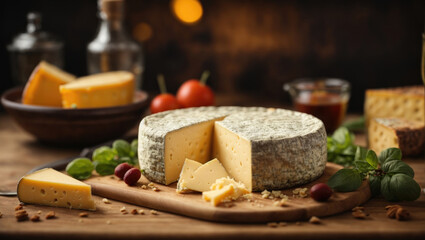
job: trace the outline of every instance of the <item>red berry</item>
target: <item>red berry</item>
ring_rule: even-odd
[[[124,176],[127,171],[133,167],[127,163],[122,163],[120,164],[115,168],[114,172],[115,176],[120,177],[118,178],[123,179]]]
[[[140,179],[141,175],[141,171],[139,169],[135,168],[132,168],[126,172],[123,179],[126,184],[130,186],[135,184]]]
[[[322,202],[328,200],[331,196],[333,192],[332,191],[332,190],[327,184],[323,183],[317,183],[319,184],[315,184],[310,190],[310,195],[314,200]]]

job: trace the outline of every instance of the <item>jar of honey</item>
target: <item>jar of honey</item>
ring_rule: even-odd
[[[350,95],[350,83],[344,80],[332,78],[320,79],[302,78],[304,79],[298,79],[290,83],[284,84],[284,90],[288,91],[291,96],[296,111],[307,113],[319,118],[324,123],[327,133],[331,133],[339,127],[345,117],[348,102]]]

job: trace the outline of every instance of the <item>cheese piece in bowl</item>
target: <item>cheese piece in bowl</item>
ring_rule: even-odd
[[[59,86],[74,81],[76,77],[75,76],[63,71],[55,66],[43,61],[36,66],[36,67],[33,71],[26,85],[22,95],[22,103],[24,104],[45,106],[58,107],[62,106],[61,96],[59,90]]]
[[[76,81],[60,86],[60,91],[62,98],[62,106],[65,108],[93,108],[117,106],[129,104],[133,102],[134,90],[134,76],[132,73],[123,71],[117,71],[115,72],[101,73],[79,78]]]

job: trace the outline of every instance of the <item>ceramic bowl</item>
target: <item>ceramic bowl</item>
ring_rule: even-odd
[[[68,109],[21,104],[22,88],[15,88],[5,92],[2,96],[1,101],[6,110],[19,126],[42,142],[58,145],[69,146],[88,146],[121,137],[129,130],[138,124],[149,104],[148,93],[141,91],[136,92],[134,102],[130,104],[121,106],[100,108],[74,109]]]

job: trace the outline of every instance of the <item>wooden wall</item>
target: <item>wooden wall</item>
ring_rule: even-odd
[[[143,87],[149,91],[157,91],[156,78],[157,73],[164,73],[170,91],[175,91],[183,81],[200,75],[205,68],[213,72],[209,84],[219,93],[247,93],[289,103],[289,96],[282,91],[283,83],[301,77],[337,77],[347,79],[353,86],[350,110],[360,112],[362,108],[365,89],[370,88],[421,84],[420,73],[421,35],[424,30],[425,2],[418,0],[394,1],[335,1],[331,0],[315,1],[283,1],[201,0],[205,14],[199,23],[192,25],[185,25],[178,21],[170,11],[170,0],[127,0],[127,28],[129,33],[133,34],[137,25],[143,23],[152,28],[152,37],[142,42],[145,51],[146,65]],[[0,57],[9,64],[5,47],[17,33],[25,30],[25,16],[28,11],[37,10],[43,14],[44,28],[62,38],[66,45],[66,70],[78,75],[86,74],[85,46],[94,37],[98,25],[95,0],[76,0],[70,1],[36,0],[30,1],[16,0],[3,3],[1,27],[2,35]],[[3,65],[1,70],[5,73],[0,82],[0,91],[11,87],[9,65]]]

